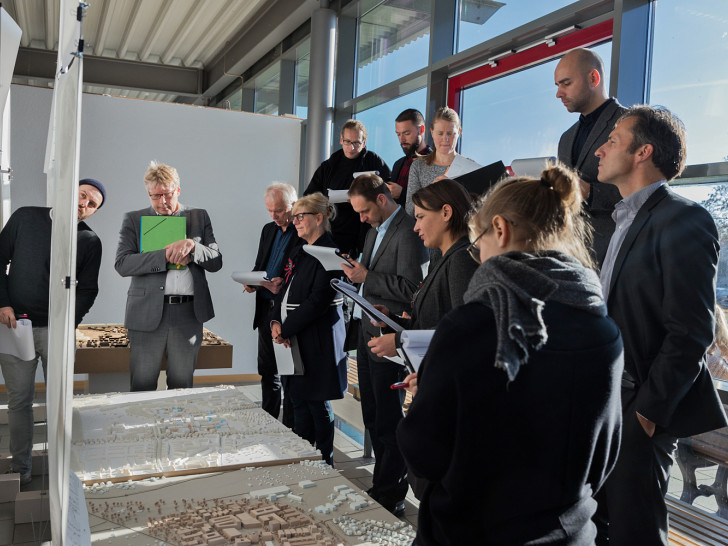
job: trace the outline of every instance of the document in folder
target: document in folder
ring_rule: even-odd
[[[329,282],[333,288],[345,296],[351,298],[373,322],[384,322],[390,328],[396,332],[404,330],[401,326],[379,311],[368,301],[359,294],[354,286],[339,279],[334,279]]]
[[[20,359],[25,361],[33,359],[36,355],[33,338],[32,327],[32,322],[28,319],[17,319],[17,328],[9,328],[0,324],[0,353],[12,355]]]
[[[163,249],[168,245],[186,238],[186,218],[181,216],[141,216],[140,239],[140,253],[150,252]],[[186,266],[167,263],[167,269],[186,269]]]

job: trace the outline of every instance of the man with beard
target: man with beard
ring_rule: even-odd
[[[415,109],[406,109],[395,119],[395,130],[401,146],[405,154],[402,158],[398,159],[393,166],[391,180],[387,184],[393,197],[398,204],[404,206],[406,198],[406,191],[411,164],[417,157],[429,154],[433,151],[425,141],[425,121],[421,112]]]

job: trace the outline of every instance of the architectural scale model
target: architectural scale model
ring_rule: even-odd
[[[129,342],[126,328],[120,325],[105,324],[103,325],[82,325],[78,327],[76,338],[76,347],[80,349],[85,348],[110,347],[129,347]],[[219,336],[206,329],[203,329],[203,336],[202,345],[231,345]]]
[[[260,408],[235,387],[223,386],[206,388],[144,393],[112,394],[79,396],[74,398],[71,468],[83,482],[136,479],[152,476],[241,467],[254,464],[284,462],[321,456],[313,447]]]
[[[108,481],[84,487],[93,542],[107,545],[185,545],[314,546],[362,545],[371,543],[402,546],[411,544],[416,532],[410,526],[398,520],[323,462],[306,460],[295,464],[263,467],[247,467],[241,470],[194,476],[182,476],[113,484]]]

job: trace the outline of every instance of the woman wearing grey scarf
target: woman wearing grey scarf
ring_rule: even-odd
[[[587,229],[580,212],[581,200],[577,176],[559,165],[545,170],[540,179],[522,178],[505,180],[492,189],[470,223],[473,256],[482,262],[471,281],[462,306],[453,310],[440,323],[416,379],[418,391],[407,416],[398,427],[398,439],[410,472],[428,482],[419,510],[417,545],[508,544],[593,544],[596,531],[591,519],[597,507],[592,497],[613,467],[618,450],[621,419],[619,392],[623,364],[621,335],[607,316],[599,282],[585,244]]]

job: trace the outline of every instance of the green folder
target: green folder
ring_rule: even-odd
[[[140,253],[150,252],[163,249],[168,245],[172,243],[186,238],[186,218],[181,216],[163,216],[142,216],[140,228]],[[186,269],[186,266],[167,263],[167,269]]]

